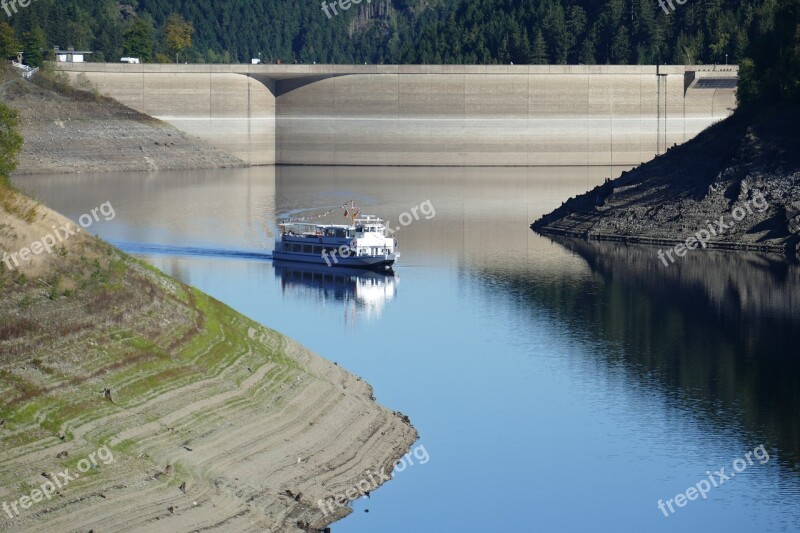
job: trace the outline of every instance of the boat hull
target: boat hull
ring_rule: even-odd
[[[321,256],[310,254],[291,252],[273,251],[273,260],[297,262],[321,265],[333,267],[339,267],[369,269],[389,269],[394,263],[400,254],[389,254],[378,256],[362,256],[354,257],[328,256],[328,261]]]

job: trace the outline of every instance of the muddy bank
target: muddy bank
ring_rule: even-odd
[[[781,108],[755,114],[739,113],[708,129],[692,140],[641,166],[578,197],[569,199],[557,209],[533,223],[531,227],[542,234],[570,236],[591,239],[653,244],[666,247],[682,244],[696,248],[740,249],[796,253],[800,236],[800,133],[796,127],[800,112],[793,108]]]

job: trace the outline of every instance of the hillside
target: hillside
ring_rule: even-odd
[[[738,113],[658,158],[580,196],[568,200],[560,207],[532,224],[532,228],[542,234],[572,236],[601,240],[611,240],[672,246],[682,243],[699,232],[707,247],[796,252],[800,241],[800,132],[795,126],[800,118],[800,109],[792,104]]]
[[[234,167],[246,166],[244,162],[196,138],[190,136],[165,123],[129,108],[111,99],[95,95],[87,84],[86,90],[76,90],[61,79],[48,73],[40,73],[34,78],[35,83],[24,80],[10,69],[4,68],[0,73],[0,101],[20,112],[20,133],[26,139],[17,169],[17,174],[120,171],[142,171]]]
[[[417,437],[406,418],[375,404],[369,385],[276,332],[254,322],[200,292],[170,278],[81,231],[59,243],[54,236],[64,237],[69,220],[0,184],[0,249],[12,254],[26,246],[41,253],[17,266],[5,254],[0,261],[0,408],[0,502],[8,502],[10,511],[0,511],[0,531],[104,531],[128,529],[174,531],[213,528],[235,531],[318,531],[350,511],[343,507],[326,517],[316,501],[351,488],[370,472],[390,469]],[[47,236],[57,242],[51,254],[30,244]],[[50,486],[66,468],[75,479]],[[43,487],[54,488],[45,500]]]

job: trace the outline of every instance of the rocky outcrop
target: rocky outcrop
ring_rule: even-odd
[[[708,248],[795,252],[800,241],[800,135],[796,126],[800,111],[792,108],[781,108],[759,113],[739,113],[701,133],[698,137],[639,167],[576,198],[571,198],[560,207],[532,224],[532,229],[545,234],[671,246],[689,242],[694,236],[696,248],[701,242]]]

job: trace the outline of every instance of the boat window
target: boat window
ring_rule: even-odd
[[[310,245],[303,245],[303,253],[312,253],[313,247]]]

